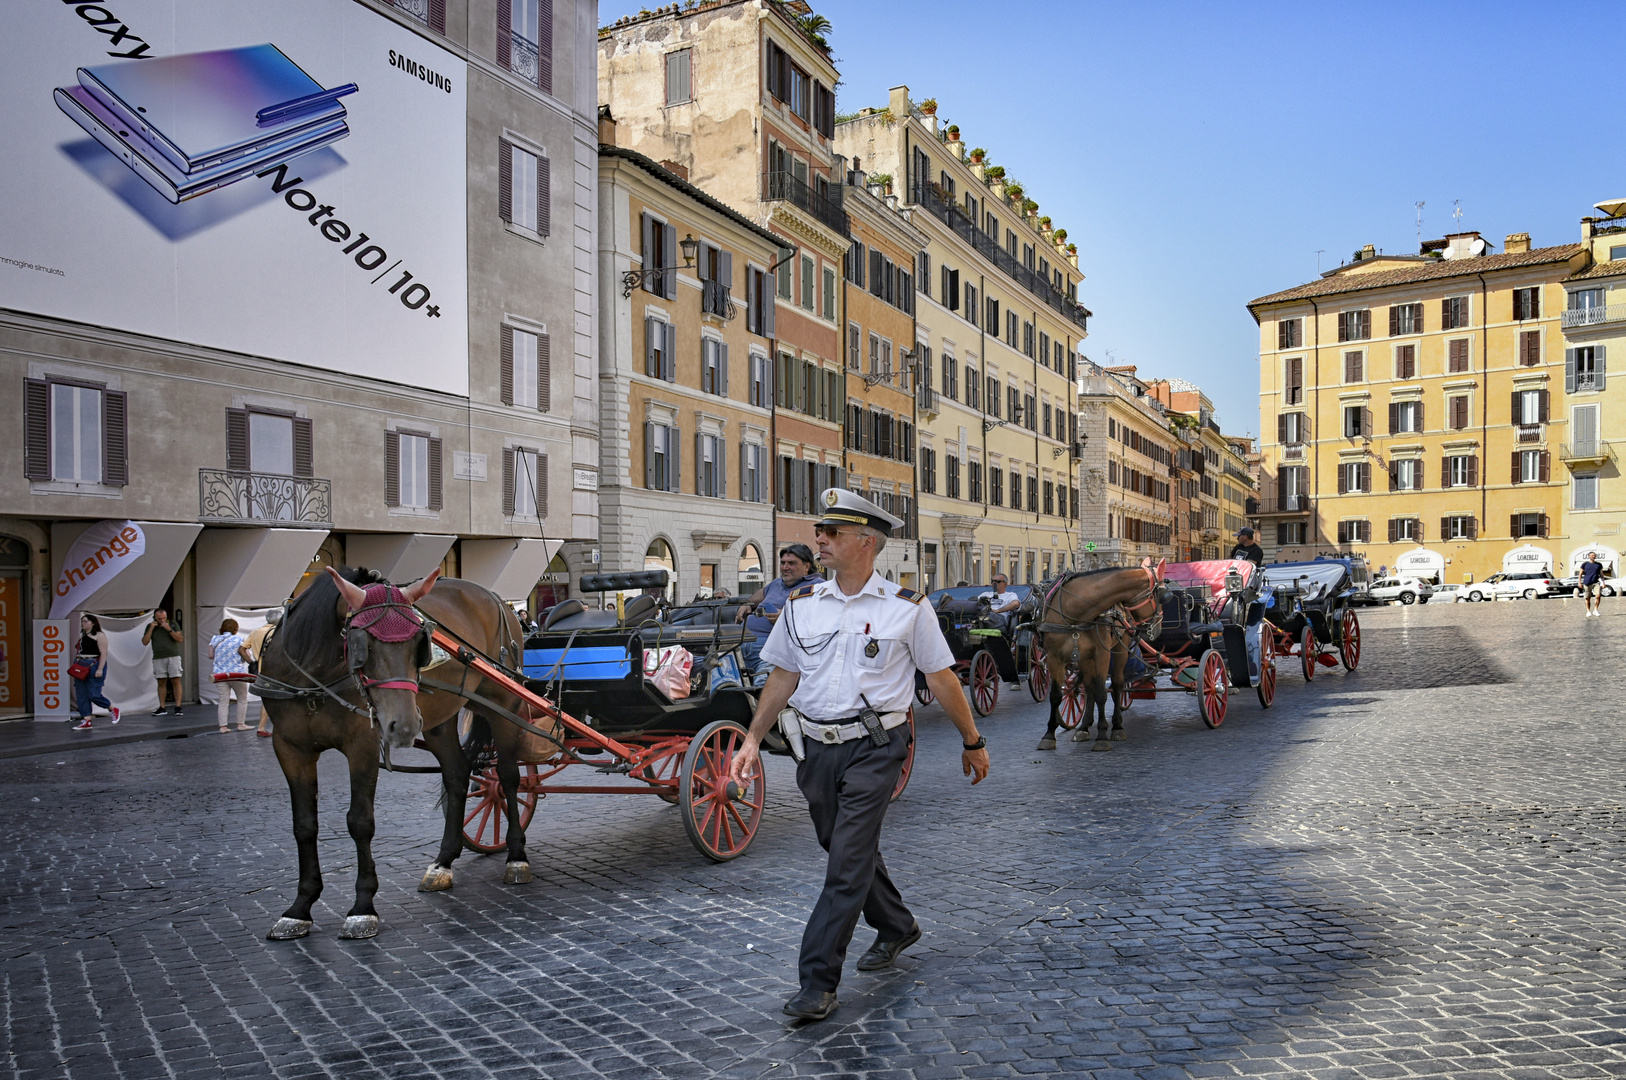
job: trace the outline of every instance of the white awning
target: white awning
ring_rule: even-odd
[[[523,600],[529,596],[554,556],[562,545],[562,541],[525,538],[508,539],[466,540],[461,543],[460,577],[490,589],[505,601]]]
[[[1444,573],[1447,563],[1443,554],[1422,547],[1418,547],[1399,556],[1395,561],[1392,571],[1395,576],[1418,577],[1433,577]]]
[[[1507,552],[1503,557],[1502,572],[1551,571],[1553,567],[1553,557],[1551,552],[1533,545],[1522,545]]]
[[[200,608],[228,607],[261,608],[278,606],[291,594],[328,533],[321,529],[243,528],[207,528],[197,540],[197,603]]]
[[[136,521],[145,536],[145,551],[105,586],[89,596],[78,609],[99,614],[111,612],[149,612],[161,602],[203,526],[193,523]],[[71,545],[93,521],[67,521],[54,523],[51,528],[51,552],[53,579],[61,573],[63,558]]]
[[[1603,565],[1605,574],[1609,576],[1619,575],[1619,552],[1608,546],[1594,543],[1577,546],[1569,555],[1567,569],[1569,574],[1579,574],[1581,566],[1587,559],[1588,553],[1596,553],[1599,562]]]
[[[365,567],[376,572],[389,581],[399,584],[418,580],[440,565],[456,538],[452,535],[402,534],[349,534],[345,544],[345,557],[349,565]]]

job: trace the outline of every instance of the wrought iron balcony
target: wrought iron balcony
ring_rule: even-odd
[[[418,20],[426,26],[430,24],[430,5],[429,0],[386,0],[392,7]]]
[[[1522,443],[1532,443],[1541,441],[1541,424],[1517,424],[1517,442]]]
[[[510,70],[525,81],[532,83],[538,83],[539,52],[538,44],[516,33],[511,33],[510,56]]]
[[[1589,467],[1602,465],[1613,455],[1608,441],[1595,439],[1592,440],[1561,444],[1559,457],[1564,463],[1572,467]]]
[[[769,201],[787,201],[800,208],[809,212],[817,219],[843,236],[849,235],[849,217],[841,205],[840,185],[832,185],[830,190],[833,194],[829,196],[822,195],[793,173],[785,172],[768,172],[766,176],[766,190],[765,199]]]
[[[1305,448],[1303,444],[1288,444],[1283,446],[1281,457],[1285,460],[1303,460],[1305,453]]]
[[[1245,499],[1245,513],[1249,516],[1253,516],[1260,513],[1260,499],[1253,497],[1249,497]]]
[[[737,311],[731,295],[731,288],[721,282],[708,279],[702,279],[701,305],[703,313],[717,316],[727,320],[733,320]]]
[[[1575,372],[1574,381],[1574,391],[1602,391],[1606,386],[1605,377],[1602,373],[1591,371]]]
[[[1626,304],[1611,304],[1567,310],[1561,313],[1561,325],[1564,329],[1590,326],[1626,321]]]
[[[244,524],[264,524],[277,523],[295,526],[332,526],[331,481],[325,479],[204,468],[199,470],[200,518],[213,522]]]

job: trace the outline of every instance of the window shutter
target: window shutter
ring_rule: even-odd
[[[727,443],[726,438],[718,436],[716,446],[715,457],[717,496],[725,499],[729,497],[727,478]]]
[[[1362,435],[1366,438],[1371,438],[1372,434],[1372,411],[1368,408],[1362,407],[1361,411],[1362,429]]]
[[[1415,417],[1415,426],[1414,431],[1420,433],[1426,431],[1425,411],[1426,407],[1423,401],[1419,400],[1416,402]]]
[[[675,423],[668,431],[668,446],[666,484],[665,490],[676,492],[681,491],[681,430]]]
[[[757,292],[758,300],[762,307],[761,324],[759,328],[760,335],[769,338],[775,337],[776,304],[772,291],[764,288],[765,280],[759,284]]]
[[[537,233],[542,236],[550,235],[551,223],[550,160],[545,156],[537,155]]]
[[[1515,513],[1510,515],[1510,536],[1517,538],[1520,536],[1520,515]]]
[[[645,453],[644,488],[649,489],[656,489],[656,478],[654,474],[655,454],[654,450],[655,434],[655,423],[646,421],[644,425],[644,447]]]
[[[1359,468],[1359,491],[1368,493],[1372,490],[1371,481],[1371,467],[1369,462],[1361,462]]]
[[[429,437],[428,442],[428,509],[437,511],[443,509],[443,489],[442,440],[438,437]]]
[[[388,507],[400,507],[400,437],[398,432],[390,430],[385,432],[386,439],[385,454],[385,502]]]
[[[1414,481],[1414,490],[1420,490],[1426,489],[1425,470],[1425,463],[1422,458],[1418,458],[1415,462]],[[1421,540],[1420,536],[1415,539]]]
[[[1550,482],[1550,453],[1545,450],[1539,451],[1539,478],[1540,482],[1545,483]]]
[[[1510,419],[1510,423],[1514,425],[1520,424],[1522,415],[1521,402],[1521,391],[1515,390],[1511,392]]]
[[[665,298],[672,299],[676,298],[676,288],[677,244],[674,225],[661,225],[662,232],[662,253],[663,257],[662,294]]]
[[[1440,520],[1440,538],[1442,541],[1450,538],[1450,533],[1451,517],[1442,517]]]
[[[102,394],[103,412],[103,483],[110,486],[125,486],[128,480],[127,425],[127,395],[121,391],[104,390]]]
[[[1543,513],[1539,515],[1538,524],[1538,536],[1542,538],[1547,538],[1549,533],[1549,520],[1547,514]]]
[[[500,327],[500,379],[499,394],[501,403],[505,405],[513,405],[514,362],[513,331],[511,327],[505,325]]]
[[[1399,424],[1398,415],[1399,407],[1398,403],[1391,402],[1388,407],[1388,432],[1391,436],[1397,433]]]
[[[747,329],[749,333],[757,334],[761,332],[758,323],[757,300],[757,272],[748,267],[746,273],[746,301]]]
[[[502,511],[505,516],[512,516],[515,511],[515,450],[511,447],[505,447],[503,451],[502,500]]]
[[[1442,488],[1448,488],[1452,486],[1452,481],[1451,458],[1448,456],[1442,456],[1441,481]]]
[[[1565,387],[1566,393],[1573,393],[1575,389],[1576,350],[1572,348],[1565,348]]]
[[[719,255],[719,282],[724,289],[732,291],[733,285],[732,253],[723,249]]]
[[[1388,542],[1393,543],[1397,542],[1399,521],[1391,518],[1388,523]]]
[[[641,252],[642,270],[646,271],[641,280],[645,291],[656,292],[654,284],[655,276],[647,273],[658,265],[654,257],[655,253],[654,230],[659,227],[647,212],[641,215]]]
[[[249,471],[248,425],[248,415],[246,409],[227,409],[227,469],[233,471]]]
[[[1339,312],[1337,319],[1337,335],[1340,342],[1349,340],[1349,326],[1348,324],[1349,312]]]
[[[1600,344],[1594,347],[1594,360],[1595,388],[1600,391],[1605,388],[1606,380],[1606,345]]]
[[[1468,459],[1468,486],[1478,486],[1477,455],[1471,455]]]
[[[729,376],[728,345],[720,342],[717,346],[720,388],[717,392],[721,396],[726,398],[729,394]]]
[[[1443,329],[1447,329],[1454,328],[1455,324],[1452,315],[1452,301],[1450,298],[1442,299],[1441,306],[1442,315],[1441,317]]]
[[[439,34],[445,34],[445,0],[429,0],[429,27]]]
[[[1548,391],[1544,389],[1538,392],[1538,422],[1545,423],[1549,421],[1549,405],[1550,395]]]
[[[1468,520],[1468,539],[1475,541],[1478,537],[1477,518],[1471,516]]]
[[[549,412],[551,405],[551,347],[550,334],[538,334],[537,349],[538,360],[537,383],[537,408],[539,412]]]
[[[1511,454],[1511,483],[1516,485],[1521,483],[1521,452],[1515,449]]]
[[[1398,471],[1399,461],[1390,460],[1388,468],[1389,476],[1389,491],[1393,492],[1399,490],[1398,477]]]
[[[703,489],[704,471],[704,443],[707,436],[697,431],[695,438],[697,449],[695,467],[696,471],[695,480],[696,484],[695,491],[697,495],[703,496],[713,494]]]
[[[308,477],[313,476],[313,455],[312,420],[302,417],[293,417],[292,422],[292,444],[293,470],[295,476]]]
[[[512,68],[511,51],[512,40],[511,17],[511,5],[505,0],[497,0],[497,47],[496,52],[497,62],[500,67],[507,69]]]
[[[1388,310],[1389,322],[1389,336],[1398,336],[1400,332],[1399,325],[1400,306],[1390,306]],[[1391,535],[1391,541],[1395,538]],[[1393,530],[1391,522],[1391,533]]]
[[[661,377],[659,353],[664,346],[664,331],[659,320],[652,317],[646,317],[645,375],[655,378]]]
[[[504,139],[499,139],[499,161],[498,194],[500,220],[511,224],[513,220],[512,195],[512,144]],[[502,31],[500,41],[505,45],[508,39],[507,31]],[[508,6],[504,3],[499,3],[499,12],[506,12]],[[507,60],[501,60],[504,66]]]
[[[1338,494],[1344,494],[1348,493],[1348,482],[1349,470],[1347,464],[1340,464],[1337,469],[1338,483]]]
[[[676,330],[675,325],[668,323],[661,324],[664,337],[664,347],[661,358],[661,369],[660,377],[669,382],[675,382]]]
[[[24,471],[26,479],[33,481],[47,481],[51,480],[49,448],[49,383],[43,380],[25,379],[24,410]]]
[[[553,94],[552,64],[553,58],[553,0],[538,0],[538,80],[539,88],[546,93]],[[504,0],[499,0],[500,7]],[[539,516],[543,516],[539,508]]]
[[[740,483],[740,497],[742,501],[755,501],[752,480],[752,475],[749,465],[750,446],[742,443],[739,448],[740,454],[740,467],[739,471]]]

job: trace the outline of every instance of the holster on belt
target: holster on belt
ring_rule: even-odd
[[[796,709],[788,707],[778,714],[777,723],[780,731],[791,752],[793,759],[799,763],[805,760],[805,752],[804,735],[801,724],[801,716]]]

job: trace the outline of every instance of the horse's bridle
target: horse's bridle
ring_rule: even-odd
[[[367,638],[390,642],[410,640],[406,637],[384,638],[379,627],[392,618],[405,620],[416,628],[416,636],[420,637],[415,667],[420,670],[427,665],[434,624],[403,597],[400,589],[392,585],[372,585],[367,588],[368,598],[364,604],[346,615],[341,639],[348,668],[372,710],[371,690],[375,688],[405,690],[416,694],[420,692],[420,674],[412,679],[373,679],[363,673],[368,654]],[[355,625],[358,618],[372,614],[359,625]],[[374,592],[382,592],[379,599],[370,598]]]

